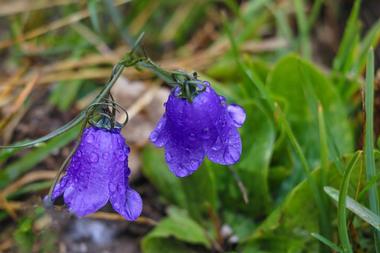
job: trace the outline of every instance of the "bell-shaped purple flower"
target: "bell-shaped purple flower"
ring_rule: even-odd
[[[114,129],[110,130],[91,126],[84,130],[80,144],[70,161],[66,174],[62,178],[56,185],[51,196],[53,201],[58,197],[63,194],[64,200],[70,211],[80,217],[95,212],[105,205],[110,199],[113,208],[127,220],[136,220],[142,212],[142,200],[139,194],[128,186],[128,177],[130,173],[128,166],[128,155],[130,151],[129,147],[126,145],[124,137],[120,134],[120,129]]]
[[[189,175],[196,171],[206,155],[213,162],[224,165],[230,165],[236,163],[240,158],[242,150],[242,145],[240,135],[237,128],[241,127],[245,120],[246,116],[244,109],[237,105],[227,105],[224,97],[218,95],[211,87],[208,82],[204,82],[205,90],[194,97],[191,102],[184,98],[179,97],[181,91],[179,87],[173,89],[166,103],[166,111],[151,134],[150,139],[156,146],[165,148],[165,158],[170,170],[178,177],[184,177]]]

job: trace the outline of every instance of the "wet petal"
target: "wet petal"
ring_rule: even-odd
[[[240,135],[236,127],[232,123],[227,115],[217,122],[216,127],[218,132],[218,136],[215,142],[211,147],[206,150],[207,155],[210,160],[216,163],[224,165],[230,165],[236,163],[240,158],[242,150],[242,145]]]
[[[155,144],[157,147],[161,147],[164,146],[168,138],[168,135],[166,127],[166,115],[164,114],[159,121],[156,126],[152,133],[151,132],[149,139],[150,137],[151,142]]]
[[[141,196],[136,191],[131,188],[127,186],[125,186],[125,188],[120,192],[114,192],[111,196],[110,200],[112,205],[115,210],[127,220],[132,221],[136,220],[140,215],[142,211],[143,204]]]
[[[119,142],[116,148],[114,161],[111,171],[111,177],[112,179],[109,183],[110,197],[110,201],[114,209],[121,215],[126,219],[130,221],[137,219],[141,213],[142,209],[142,200],[139,194],[128,186],[128,177],[130,173],[130,169],[128,167],[128,158],[129,148],[125,143]]]
[[[178,177],[184,177],[190,175],[196,171],[201,164],[205,156],[204,150],[202,146],[194,145],[192,146],[183,139],[171,139],[166,147],[165,154],[165,159],[169,167],[170,171]]]
[[[244,109],[240,106],[235,104],[232,104],[227,106],[227,110],[233,122],[236,127],[241,127],[245,121],[246,117],[246,114]]]
[[[56,186],[53,192],[53,199],[57,197],[63,193],[65,202],[71,212],[80,217],[95,212],[106,204],[109,198],[108,183],[110,179],[109,169],[112,162],[112,157],[105,155],[115,145],[116,137],[120,134],[105,130],[89,127],[84,132],[79,146],[72,158],[68,167],[66,175],[60,181]]]

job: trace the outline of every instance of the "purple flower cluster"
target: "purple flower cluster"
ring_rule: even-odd
[[[193,93],[190,100],[184,97],[180,86],[173,89],[166,104],[166,111],[151,134],[150,139],[156,146],[165,148],[165,158],[170,170],[178,177],[185,177],[196,171],[206,156],[213,162],[224,165],[230,165],[236,163],[240,158],[242,150],[242,144],[238,129],[244,123],[246,116],[244,109],[237,105],[228,105],[224,97],[218,95],[207,82],[200,83],[203,89]],[[129,187],[128,180],[130,172],[128,165],[128,155],[130,150],[120,132],[120,128],[106,128],[91,126],[84,130],[79,146],[72,157],[66,173],[54,187],[51,198],[53,201],[62,195],[70,211],[80,217],[95,212],[104,206],[109,200],[115,210],[127,220],[136,220],[142,212],[142,200],[139,194]]]
[[[237,105],[227,105],[224,97],[219,95],[213,90],[208,82],[204,82],[205,90],[195,97],[191,102],[186,99],[180,97],[180,88],[178,87],[173,89],[166,103],[166,111],[151,134],[149,139],[158,147],[165,147],[165,158],[170,170],[178,177],[184,177],[189,175],[196,171],[206,156],[213,162],[224,165],[230,165],[236,163],[240,158],[242,150],[242,145],[240,135],[237,128],[241,127],[245,120],[246,116],[244,109]]]

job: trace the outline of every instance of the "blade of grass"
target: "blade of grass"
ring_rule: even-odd
[[[346,73],[348,66],[350,58],[352,58],[353,50],[356,45],[355,37],[357,37],[359,32],[359,27],[358,20],[360,8],[361,0],[355,0],[355,1],[344,32],[343,38],[336,56],[333,63],[333,69],[336,71]]]
[[[356,61],[356,64],[353,71],[355,74],[359,76],[363,70],[366,64],[367,53],[371,46],[375,48],[379,44],[380,40],[380,20],[378,20],[371,28],[367,33],[361,43],[360,47],[360,51],[358,57],[356,58],[360,59]]]
[[[92,25],[94,29],[97,33],[100,33],[100,25],[98,15],[98,0],[90,0],[86,2],[88,3],[87,4],[88,12],[90,16],[90,20]]]
[[[346,202],[346,198],[348,191],[350,181],[350,177],[352,172],[355,167],[359,157],[360,153],[361,152],[357,152],[353,158],[350,161],[344,172],[343,180],[340,187],[339,197],[338,204],[338,232],[341,244],[342,249],[344,253],[353,253],[348,233],[347,223]]]
[[[315,0],[315,2],[313,4],[309,20],[308,19],[308,23],[309,33],[311,29],[311,28],[315,23],[317,19],[319,14],[320,14],[321,8],[323,4],[324,0]]]
[[[364,145],[365,163],[367,178],[367,180],[371,180],[374,177],[376,177],[376,171],[374,153],[374,125],[373,121],[374,115],[374,55],[373,48],[371,48],[368,53],[367,63],[366,80],[364,95],[365,107],[365,141]],[[376,185],[373,185],[369,190],[369,206],[371,211],[378,215],[380,214],[379,198],[378,191]],[[380,253],[380,232],[374,231],[375,244],[376,252]]]
[[[332,249],[333,250],[337,252],[342,252],[342,249],[337,245],[336,244],[325,237],[317,233],[311,233],[311,237],[312,235],[313,237],[321,242]]]
[[[308,26],[308,22],[306,18],[304,5],[303,0],[294,0],[295,11],[296,15],[297,25],[299,32],[299,42],[301,50],[302,55],[306,58],[309,59],[311,58],[311,50],[309,37],[308,30],[309,30]]]
[[[345,204],[347,209],[348,209],[373,227],[378,230],[380,230],[380,216],[377,215],[364,206],[360,204],[360,203],[348,196],[346,196],[346,202]],[[324,187],[325,192],[335,201],[338,202],[340,192],[332,187]]]

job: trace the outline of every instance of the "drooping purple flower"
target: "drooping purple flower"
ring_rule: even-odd
[[[128,183],[128,177],[130,173],[128,166],[128,155],[130,151],[129,147],[126,145],[124,137],[120,134],[120,129],[115,128],[111,130],[90,126],[84,130],[79,146],[71,159],[66,173],[56,185],[52,193],[52,201],[63,194],[64,200],[70,211],[80,217],[95,212],[105,205],[109,200],[115,210],[127,220],[136,220],[142,212],[142,200],[139,194],[135,190],[131,189]]]
[[[224,97],[218,95],[212,88],[208,82],[204,82],[205,90],[196,95],[191,102],[184,98],[180,97],[180,88],[178,87],[173,89],[166,103],[166,111],[151,134],[150,139],[156,146],[165,148],[165,158],[170,170],[178,177],[184,177],[189,175],[196,171],[206,155],[213,162],[224,165],[230,165],[236,163],[240,158],[242,150],[242,145],[240,135],[237,128],[241,127],[245,120],[246,116],[244,109],[237,105],[233,104],[227,105]]]

